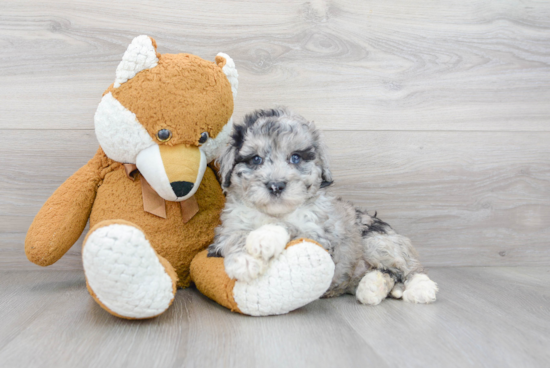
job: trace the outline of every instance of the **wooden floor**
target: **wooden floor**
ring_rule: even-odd
[[[430,274],[441,288],[438,301],[431,305],[414,305],[395,300],[387,300],[374,307],[360,306],[352,296],[317,301],[288,315],[272,317],[250,317],[233,314],[204,297],[194,289],[179,290],[172,308],[160,317],[145,321],[127,321],[111,316],[97,305],[87,293],[82,271],[68,271],[4,272],[0,274],[0,367],[9,367],[270,367],[549,367],[550,360],[550,267],[457,267],[431,269]]]
[[[6,0],[0,1],[0,266],[0,367],[284,367],[301,366],[324,367],[550,367],[550,2],[525,0],[282,0],[278,1],[222,0]],[[437,304],[419,307],[391,299],[376,307],[361,306],[351,297],[317,301],[298,311],[282,317],[254,318],[232,314],[192,290],[181,290],[169,312],[151,321],[131,322],[114,318],[99,308],[86,293],[79,242],[60,261],[45,271],[27,261],[23,251],[24,235],[39,209],[58,186],[93,156],[98,146],[93,129],[93,116],[103,92],[113,81],[118,63],[131,40],[142,33],[156,38],[159,53],[193,53],[211,61],[218,52],[226,52],[234,59],[239,72],[239,91],[235,104],[236,121],[253,109],[287,105],[316,123],[325,133],[336,184],[330,190],[378,214],[402,233],[410,237],[441,289]]]

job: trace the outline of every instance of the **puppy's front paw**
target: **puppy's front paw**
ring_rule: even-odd
[[[394,282],[388,274],[376,270],[368,273],[361,279],[356,291],[356,297],[361,303],[369,305],[378,305],[382,300],[386,298],[390,290],[393,286]]]
[[[243,252],[225,257],[224,261],[225,271],[230,278],[245,282],[249,282],[255,279],[265,271],[266,265],[264,261]]]
[[[436,293],[438,292],[438,288],[437,284],[433,281],[425,274],[421,273],[417,273],[405,282],[405,290],[402,297],[405,301],[413,303],[433,303],[436,299]]]
[[[285,248],[290,239],[290,237],[286,229],[280,226],[269,224],[261,227],[249,233],[247,237],[245,246],[248,253],[253,256],[268,261],[272,258],[278,256]]]

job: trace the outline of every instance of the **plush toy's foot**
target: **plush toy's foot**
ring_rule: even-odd
[[[93,298],[106,310],[112,314],[126,319],[141,319],[154,317],[164,312],[172,303],[176,290],[177,276],[172,266],[153,249],[141,229],[129,222],[121,220],[102,221],[91,229],[84,242],[82,254],[88,289]]]
[[[279,257],[269,262],[267,270],[257,278],[248,282],[237,281],[229,278],[224,269],[223,258],[207,258],[207,251],[203,251],[196,256],[191,265],[191,276],[197,287],[203,294],[235,312],[256,316],[260,316],[284,314],[301,307],[321,297],[331,284],[334,272],[334,264],[328,252],[315,242],[305,239],[301,239],[291,242]]]

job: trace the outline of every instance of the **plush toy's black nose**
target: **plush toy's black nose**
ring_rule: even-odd
[[[177,197],[183,197],[189,193],[192,189],[194,185],[193,183],[184,181],[178,181],[170,183],[172,188],[174,192]]]
[[[266,184],[266,185],[271,194],[276,195],[277,195],[283,192],[286,187],[286,183],[284,182],[270,182]]]

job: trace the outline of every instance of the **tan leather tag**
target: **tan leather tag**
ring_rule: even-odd
[[[193,196],[186,200],[180,202],[182,218],[184,223],[186,223],[192,219],[199,211],[199,207],[196,199],[194,195]]]
[[[134,164],[123,164],[125,171],[127,177],[133,181],[134,181],[136,176],[137,176],[138,171],[137,170],[137,166]]]
[[[141,174],[140,178],[142,190],[142,194],[144,209],[147,212],[162,218],[166,219],[166,209],[165,200],[157,194],[154,190]]]

